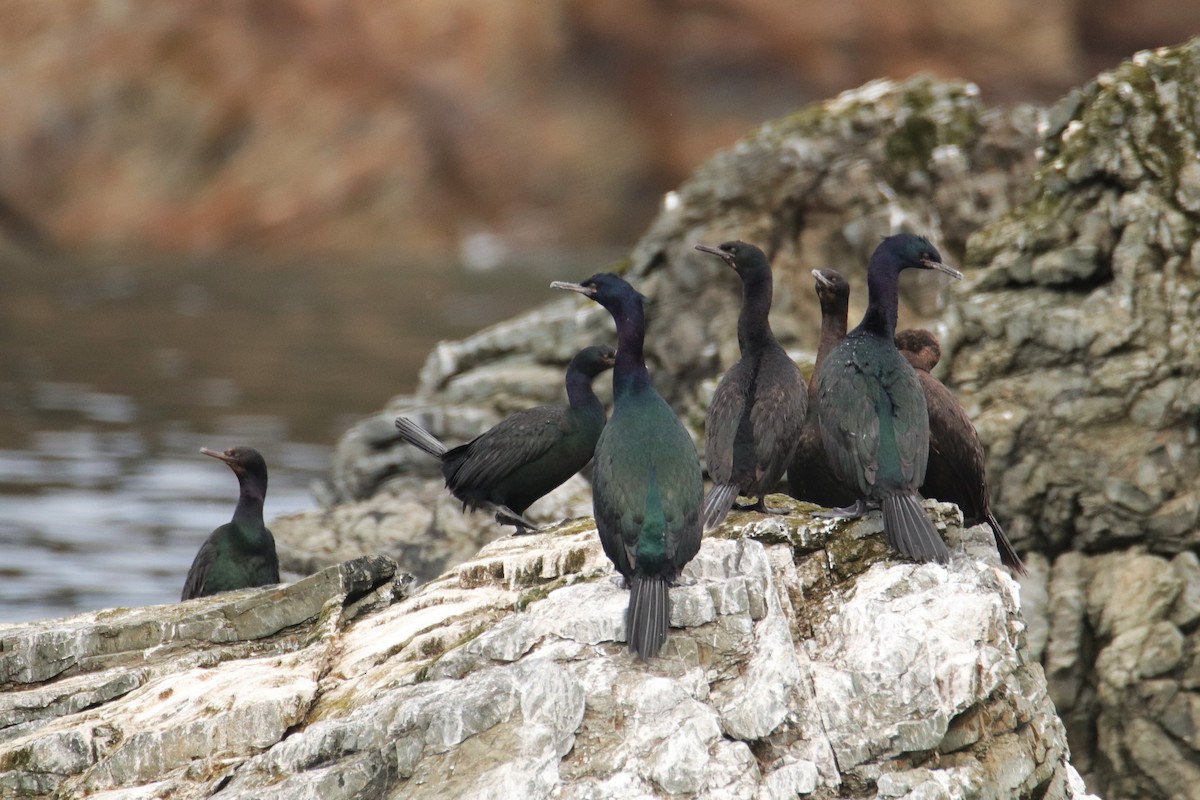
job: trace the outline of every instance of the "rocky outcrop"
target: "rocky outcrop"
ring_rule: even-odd
[[[1014,583],[998,567],[988,528],[960,529],[954,507],[930,505],[956,556],[950,566],[897,563],[885,554],[878,514],[854,523],[813,520],[801,505],[785,518],[735,513],[717,537],[708,539],[672,594],[672,632],[661,658],[638,663],[622,645],[626,591],[618,586],[590,519],[570,521],[542,534],[499,540],[406,599],[386,559],[355,561],[282,589],[251,590],[172,606],[100,613],[0,630],[0,786],[7,795],[201,798],[518,797],[958,797],[1085,798],[1039,665],[1021,657],[1026,637]]]
[[[993,477],[993,505],[1019,544],[1047,554],[1026,608],[1031,623],[1044,628],[1044,646],[1036,649],[1047,669],[1052,697],[1066,721],[1082,772],[1105,797],[1171,798],[1200,796],[1197,672],[1196,552],[1200,542],[1200,316],[1200,98],[1200,40],[1182,47],[1143,54],[1067,98],[1051,115],[1032,199],[969,241],[965,270],[970,278],[952,301],[950,377],[975,415]]]
[[[1052,697],[1063,711],[1086,778],[1104,795],[1176,798],[1200,768],[1190,710],[1196,702],[1192,655],[1197,624],[1190,614],[1191,555],[1200,542],[1199,390],[1197,245],[1200,42],[1139,56],[1073,94],[1053,110],[986,111],[967,86],[927,81],[873,84],[769,125],[709,162],[665,201],[662,212],[622,268],[651,299],[648,353],[658,386],[698,433],[714,377],[737,357],[731,335],[737,308],[734,286],[691,252],[692,244],[736,236],[767,244],[779,274],[774,319],[780,337],[796,346],[812,341],[816,317],[807,269],[827,265],[843,268],[861,288],[861,267],[877,234],[903,226],[927,232],[969,276],[939,310],[947,377],[971,413],[987,448],[994,506],[1019,550],[1043,566],[1025,587],[1034,655],[1045,660]],[[435,430],[470,434],[470,422],[524,391],[541,398],[559,381],[556,368],[574,348],[609,336],[605,318],[595,310],[561,300],[463,341],[441,345],[428,359],[417,395],[403,398],[347,435],[334,470],[331,498],[367,497],[405,467],[388,430],[391,415],[408,407],[439,408],[427,419]],[[919,324],[930,299],[918,291],[906,298],[901,325]],[[503,365],[525,364],[517,383],[506,383]]]

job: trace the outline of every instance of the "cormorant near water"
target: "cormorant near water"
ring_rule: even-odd
[[[547,405],[519,411],[465,444],[451,449],[406,417],[398,417],[395,422],[402,439],[442,461],[442,471],[448,491],[467,508],[492,510],[498,523],[516,525],[516,534],[526,533],[538,527],[523,516],[528,507],[585,467],[592,457],[605,421],[605,409],[591,387],[594,378],[615,365],[615,353],[610,346],[588,346],[577,353],[567,367],[565,382],[569,404]]]
[[[200,548],[188,573],[181,596],[181,601],[239,589],[280,583],[278,563],[273,536],[263,522],[263,508],[267,486],[267,470],[265,461],[257,450],[247,447],[236,447],[221,453],[203,447],[200,452],[223,461],[232,469],[239,481],[240,493],[232,520],[214,530]]]
[[[828,508],[847,506],[855,501],[855,495],[832,472],[824,447],[818,415],[818,385],[821,368],[829,353],[846,336],[850,286],[848,280],[839,272],[829,269],[818,269],[811,272],[816,282],[814,287],[821,306],[821,331],[814,365],[807,387],[807,413],[792,462],[788,469],[789,492],[792,497]]]
[[[705,432],[706,464],[714,485],[705,499],[702,514],[704,531],[720,526],[739,494],[758,499],[747,509],[767,513],[780,513],[766,505],[765,495],[773,490],[792,458],[806,414],[807,394],[802,372],[775,339],[768,320],[772,299],[772,271],[766,255],[757,246],[732,240],[715,247],[697,245],[695,249],[718,256],[739,275],[743,286],[743,303],[738,323],[738,342],[742,358],[723,375],[708,408]]]
[[[902,269],[936,269],[961,280],[962,274],[943,263],[940,254],[926,238],[906,233],[885,238],[872,254],[868,270],[868,307],[861,323],[829,353],[819,376],[819,416],[824,446],[834,474],[854,491],[857,499],[853,506],[822,513],[828,516],[861,517],[868,502],[882,506],[885,536],[898,551],[919,561],[949,561],[949,551],[920,504],[919,487],[924,477],[929,445],[929,421],[924,394],[914,369],[898,352],[894,340],[898,309],[898,280]]]
[[[962,406],[948,389],[931,372],[941,358],[940,344],[932,332],[924,329],[913,329],[899,332],[895,338],[897,348],[915,369],[925,395],[928,412],[930,431],[928,465],[920,491],[923,496],[957,504],[968,526],[986,522],[992,530],[1002,563],[1021,575],[1027,574],[1025,567],[990,509],[989,489],[986,482],[984,451],[976,430]]]
[[[578,284],[554,282],[551,287],[580,293],[604,306],[614,318],[618,335],[617,359],[613,375],[614,408],[597,445],[593,473],[593,512],[603,548],[631,591],[625,622],[629,647],[642,660],[656,655],[666,639],[669,622],[669,586],[699,550],[702,534],[699,515],[703,494],[703,478],[693,441],[673,411],[655,390],[643,358],[645,319],[642,297],[624,279],[612,273],[599,273]]]

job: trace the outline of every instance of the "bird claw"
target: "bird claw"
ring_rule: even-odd
[[[524,535],[538,532],[540,527],[523,516],[502,505],[498,505],[494,507],[495,511],[495,520],[502,525],[514,525],[517,529],[512,535]]]
[[[824,511],[816,512],[812,516],[827,519],[857,519],[862,517],[866,512],[866,504],[862,499],[858,499],[853,505],[839,508],[835,508]]]

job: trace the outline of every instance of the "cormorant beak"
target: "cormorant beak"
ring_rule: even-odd
[[[737,267],[732,254],[718,248],[700,244],[696,244],[695,249],[699,251],[709,253],[717,256],[723,260],[728,266],[737,271]]]
[[[575,292],[585,295],[586,297],[593,298],[596,293],[596,288],[568,282],[559,281],[555,281],[550,284],[550,288]]]
[[[944,263],[930,259],[921,259],[922,266],[927,269],[932,269],[940,271],[955,279],[961,280],[964,276],[961,272]]]
[[[602,357],[602,362],[606,367],[611,368],[615,367],[616,355],[615,350],[613,352],[606,354]]]
[[[200,452],[205,455],[216,458],[224,462],[237,472],[242,469],[240,462],[234,457],[226,453],[219,452],[206,448],[201,448]]]
[[[810,271],[820,288],[833,288],[833,281],[823,275],[821,270],[815,269]]]

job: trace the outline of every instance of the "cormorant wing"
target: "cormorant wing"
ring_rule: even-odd
[[[841,481],[853,487],[859,497],[872,496],[878,465],[879,418],[877,396],[879,392],[879,382],[853,359],[852,351],[843,352],[840,348],[832,353],[820,375],[819,394],[819,416],[822,439],[831,468]]]
[[[196,555],[187,575],[181,596],[181,602],[204,595],[208,576],[218,556],[218,548],[215,539],[221,528],[217,528],[202,545]]]
[[[781,347],[767,349],[763,352],[750,419],[756,448],[758,477],[782,474],[794,453],[800,437],[807,409],[807,390],[801,371]]]
[[[753,377],[744,361],[739,361],[730,368],[722,378],[710,402],[706,418],[705,435],[705,452],[706,466],[713,483],[717,485],[728,483],[732,478],[736,437],[746,410],[747,382]]]
[[[915,491],[923,481],[927,463],[929,443],[929,418],[924,392],[913,368],[897,354],[898,360],[904,367],[885,372],[884,385],[891,411],[892,425],[896,446],[895,457],[898,463],[903,486]],[[885,456],[892,457],[891,448],[885,446]]]
[[[567,426],[567,406],[550,405],[527,409],[510,416],[465,445],[467,456],[447,481],[457,489],[465,490],[492,487],[516,469],[544,455],[563,437]]]

